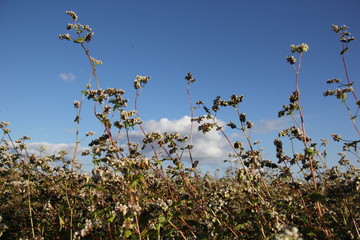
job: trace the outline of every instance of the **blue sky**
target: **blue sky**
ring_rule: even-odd
[[[144,0],[70,1],[40,0],[34,1],[0,0],[0,29],[2,37],[0,41],[1,90],[0,101],[0,120],[10,122],[13,138],[29,135],[32,139],[33,146],[40,146],[39,142],[55,149],[74,143],[76,126],[73,120],[76,113],[72,105],[74,100],[79,100],[90,73],[90,67],[80,45],[58,39],[59,34],[67,33],[66,26],[72,20],[64,11],[73,10],[79,15],[79,23],[90,25],[95,33],[89,46],[91,55],[105,63],[97,68],[102,89],[113,87],[124,89],[132,107],[135,91],[132,86],[136,75],[150,75],[151,79],[139,100],[139,112],[148,129],[171,131],[175,129],[185,134],[189,131],[183,127],[190,113],[187,99],[185,75],[190,71],[198,81],[191,86],[192,101],[203,100],[209,107],[217,95],[227,99],[231,94],[246,95],[240,108],[257,127],[252,134],[252,141],[262,140],[261,147],[265,148],[265,158],[275,159],[273,141],[277,136],[277,131],[292,124],[289,119],[278,119],[277,114],[284,104],[288,104],[288,97],[295,88],[295,71],[286,61],[286,56],[291,54],[289,44],[309,43],[310,50],[304,54],[302,69],[300,76],[300,88],[308,134],[317,142],[322,138],[330,139],[330,134],[339,133],[345,138],[357,139],[344,107],[334,98],[321,96],[329,87],[325,81],[334,77],[346,80],[340,56],[340,45],[337,35],[330,31],[331,24],[347,25],[354,36],[360,36],[360,2],[356,0],[337,1],[333,0],[301,1],[276,0],[271,1],[259,0],[248,1],[230,0]],[[202,164],[219,167],[227,151],[220,136],[216,132],[209,136],[197,135],[201,149],[197,150]],[[350,76],[354,80],[360,75],[359,60],[360,45],[355,40],[346,54]],[[92,113],[92,103],[87,102],[84,107],[81,125],[82,134],[90,130],[101,131]],[[226,110],[219,113],[218,118],[223,121],[236,121],[235,112]],[[341,151],[341,145],[331,143],[328,150],[334,153]],[[334,154],[326,160],[331,164],[336,164],[338,157]],[[235,141],[238,135],[229,132]],[[197,111],[196,115],[202,115],[203,111]],[[357,82],[354,90],[360,89]],[[86,141],[81,144],[86,148]]]

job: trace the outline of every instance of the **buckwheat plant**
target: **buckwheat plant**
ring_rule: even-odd
[[[341,101],[344,106],[348,112],[354,128],[360,136],[360,132],[356,123],[360,107],[360,102],[355,91],[354,86],[355,82],[351,82],[345,56],[349,49],[349,44],[355,40],[355,37],[351,35],[348,31],[348,27],[344,25],[339,27],[338,25],[332,25],[331,27],[332,31],[338,34],[341,44],[341,51],[340,53],[343,64],[344,69],[346,78],[346,83],[341,83],[341,80],[337,78],[327,80],[327,84],[332,85],[336,84],[339,86],[334,90],[328,90],[322,94],[325,96],[334,96]],[[358,155],[357,145],[360,141],[356,139],[355,140],[343,139],[339,134],[333,134],[332,136],[333,140],[338,142],[341,141],[344,143],[343,147],[344,151],[347,151],[356,156],[358,163],[360,158]],[[348,94],[353,97],[349,100]]]
[[[314,194],[318,194],[318,184],[317,180],[320,169],[319,161],[315,157],[320,155],[316,145],[306,133],[305,124],[301,102],[301,97],[299,85],[299,75],[301,68],[303,53],[308,52],[309,46],[304,43],[299,45],[290,45],[292,54],[297,53],[300,58],[296,66],[295,64],[297,59],[293,56],[287,56],[287,61],[294,67],[295,73],[295,84],[296,88],[292,95],[289,96],[290,104],[288,105],[284,105],[283,110],[279,111],[278,116],[282,117],[285,115],[291,116],[296,125],[279,133],[279,137],[287,136],[291,139],[289,140],[296,139],[303,143],[304,148],[303,153],[294,154],[294,159],[284,158],[281,154],[279,157],[279,162],[284,162],[286,171],[289,171],[289,165],[300,162],[299,166],[304,175],[306,180],[311,178],[312,180]],[[319,216],[319,221],[322,222],[324,208],[319,201],[315,201],[315,205]],[[274,143],[277,148],[278,153],[282,152],[282,145],[281,141],[277,139]],[[331,238],[328,228],[322,228],[327,238]],[[298,112],[299,116],[299,119],[293,114]],[[305,172],[308,168],[310,171],[310,175]]]
[[[78,148],[80,143],[79,138],[80,118],[82,106],[85,96],[87,96],[90,90],[91,86],[91,80],[95,79],[95,83],[98,90],[101,90],[98,78],[96,73],[96,69],[97,65],[101,65],[103,61],[93,58],[90,54],[90,52],[86,45],[88,43],[92,40],[94,33],[89,25],[83,25],[77,22],[78,18],[77,14],[72,11],[65,11],[72,19],[74,23],[69,23],[66,27],[67,30],[74,30],[76,33],[76,37],[72,37],[69,33],[59,35],[59,39],[63,40],[67,40],[69,41],[73,40],[74,43],[80,44],[86,55],[87,56],[92,69],[90,77],[86,86],[86,91],[84,91],[81,101],[74,100],[74,108],[77,109],[77,114],[74,120],[77,124],[76,137],[76,143],[73,157],[73,161],[75,161]],[[98,102],[102,104],[102,111],[105,112],[105,108],[101,101]],[[104,122],[104,126],[107,127],[105,119]]]

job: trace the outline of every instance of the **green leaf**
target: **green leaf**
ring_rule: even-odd
[[[132,235],[130,234],[132,234],[130,230],[126,230],[124,233],[124,237],[127,238],[128,237]]]
[[[139,179],[134,179],[136,180],[133,180],[130,186],[130,188],[132,188],[136,187],[139,181]]]
[[[303,222],[308,225],[310,225],[310,223],[308,219],[309,218],[303,217],[300,218],[302,221]]]
[[[112,216],[105,221],[106,223],[110,223],[108,222],[112,223],[114,220],[116,216],[117,215],[114,215]]]
[[[315,152],[314,149],[310,148],[305,148],[305,153],[310,156],[314,156]]]
[[[348,48],[347,46],[346,48],[345,48],[341,51],[340,55],[342,55],[347,52]]]
[[[163,223],[167,222],[167,221],[164,215],[160,215],[158,218],[159,224],[163,225]]]
[[[140,180],[144,181],[142,180],[144,180],[144,176],[140,174],[136,175],[135,175],[133,180],[130,185],[130,188],[133,188],[137,186]]]
[[[311,237],[316,237],[317,235],[317,234],[313,232],[309,232],[307,235]]]
[[[249,221],[247,221],[247,222],[239,224],[238,225],[234,227],[234,230],[238,231],[239,230],[244,229],[250,226],[251,226],[251,222]]]
[[[323,201],[327,198],[321,193],[319,192],[315,192],[308,195],[308,196],[311,200],[316,201]]]
[[[77,35],[78,34],[82,33],[82,29],[81,29],[77,26],[76,25],[75,30],[77,31]]]
[[[81,37],[76,39],[73,41],[76,43],[83,43],[85,39],[85,37]]]

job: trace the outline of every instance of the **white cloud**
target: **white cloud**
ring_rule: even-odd
[[[220,132],[213,130],[205,134],[198,130],[199,123],[194,122],[193,130],[193,134],[192,145],[193,143],[192,155],[194,160],[198,160],[204,164],[219,164],[223,163],[223,160],[227,159],[229,151],[230,151],[229,146],[225,139]],[[180,119],[171,120],[167,118],[163,118],[158,121],[154,120],[144,121],[143,123],[143,127],[146,133],[154,132],[158,132],[162,134],[166,132],[170,133],[177,132],[179,133],[181,137],[190,135],[191,119],[189,116],[185,116]],[[141,142],[144,136],[140,130],[130,132],[130,138],[132,142]],[[184,152],[183,161],[188,157],[188,151]],[[217,122],[222,126],[226,125],[220,120]]]
[[[32,154],[34,154],[38,156],[47,155],[53,155],[53,154],[57,155],[58,152],[62,150],[63,150],[69,153],[65,155],[65,159],[71,160],[72,159],[74,150],[75,148],[75,144],[60,143],[58,144],[54,143],[42,142],[32,142],[26,144],[27,148],[27,152],[31,155]],[[80,146],[78,149],[78,153],[80,153],[84,148]]]
[[[192,145],[193,143],[192,155],[194,160],[199,160],[201,165],[205,165],[217,167],[222,165],[224,160],[228,158],[228,154],[232,151],[227,141],[219,131],[212,130],[205,134],[198,130],[199,123],[195,122],[194,121]],[[185,116],[180,119],[173,119],[163,118],[159,120],[154,120],[144,121],[142,125],[146,133],[154,132],[158,132],[162,134],[165,132],[171,133],[178,132],[181,137],[190,135],[191,118],[189,116]],[[68,160],[72,159],[74,150],[75,144],[61,143],[58,144],[45,142],[33,142],[27,144],[29,154],[44,155],[48,155],[57,154],[61,149],[66,151],[69,153],[65,156]],[[280,119],[271,119],[258,121],[253,130],[254,133],[267,133],[273,131],[278,131],[290,126],[291,122],[291,118],[282,118]],[[140,129],[129,132],[130,142],[142,143],[144,136]],[[120,145],[126,149],[127,145],[125,144],[126,140],[124,133],[120,139]],[[182,160],[190,161],[187,149],[184,153]],[[145,150],[144,154],[151,154],[152,149],[148,146]],[[232,133],[230,135],[231,139],[239,138],[238,134]],[[218,120],[219,126],[224,126],[226,125],[223,121]],[[79,157],[80,152],[86,148],[79,146],[78,155]],[[46,150],[44,151],[40,150],[43,146]],[[184,146],[189,143],[188,141]]]
[[[76,78],[74,74],[72,73],[61,73],[59,76],[60,79],[66,82],[73,82]]]
[[[60,151],[65,151],[68,153],[64,155],[64,160],[71,161],[73,158],[73,154],[75,149],[75,145],[74,143],[70,144],[66,143],[59,143],[39,142],[29,142],[31,143],[26,143],[26,150],[29,155],[33,154],[39,157],[44,156],[49,156],[53,155],[58,156]],[[93,165],[92,164],[91,159],[87,157],[82,157],[81,154],[82,151],[89,148],[85,148],[79,144],[77,152],[77,158],[78,162],[82,165],[82,170],[87,171],[87,172],[91,170]]]
[[[194,122],[193,131],[193,144],[192,155],[194,160],[199,160],[201,165],[214,166],[214,168],[222,165],[224,160],[228,158],[228,154],[231,150],[228,143],[219,131],[212,130],[205,134],[198,130],[199,123]],[[171,133],[178,132],[181,137],[190,135],[191,118],[189,116],[185,116],[180,119],[176,119],[172,120],[167,118],[163,118],[159,120],[154,120],[144,121],[142,125],[146,133],[154,132],[158,132],[162,134],[165,132]],[[63,149],[69,153],[65,155],[65,159],[72,160],[75,144],[62,143],[32,142],[27,144],[27,150],[29,154],[34,154],[38,156],[56,154]],[[142,143],[144,136],[140,129],[129,132],[130,142]],[[119,144],[126,149],[126,138],[123,132]],[[188,150],[185,151],[181,159],[186,162],[189,162]],[[152,149],[148,146],[145,150],[144,154],[152,154]],[[84,147],[80,146],[78,150],[78,158],[81,151],[85,149]],[[223,126],[226,124],[222,121],[218,120],[219,125]],[[46,150],[42,151],[43,146]],[[184,146],[190,142],[188,142],[183,145]]]

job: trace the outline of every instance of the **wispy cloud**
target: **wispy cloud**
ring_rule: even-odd
[[[290,118],[281,118],[277,119],[265,119],[259,120],[257,124],[255,126],[253,131],[256,133],[262,133],[262,134],[274,131],[278,131],[282,130],[291,126],[291,123],[292,119]]]
[[[65,128],[65,131],[69,133],[73,133],[77,131],[74,129]]]
[[[61,73],[60,75],[59,73],[59,78],[64,81],[67,82],[73,82],[76,78],[74,74],[72,73]]]

